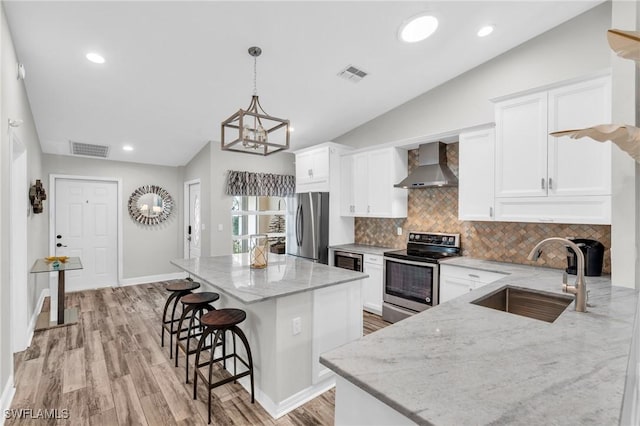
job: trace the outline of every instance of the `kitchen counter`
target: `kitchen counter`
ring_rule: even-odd
[[[361,282],[366,274],[328,266],[292,256],[269,254],[269,263],[266,269],[250,269],[248,255],[239,254],[186,260],[178,259],[170,262],[189,273],[203,284],[198,291],[216,291],[221,297],[213,304],[217,308],[238,308],[246,311],[246,320],[238,325],[244,332],[250,344],[254,365],[255,398],[272,417],[277,418],[334,386],[336,378],[333,372],[318,362],[320,354],[360,338],[362,334],[362,309]],[[238,380],[244,388],[249,388],[249,377]],[[227,368],[235,368],[231,363],[227,363]],[[242,357],[244,349],[239,347]]]
[[[172,264],[188,272],[199,279],[208,283],[239,301],[247,304],[260,302],[273,298],[281,297],[366,278],[368,275],[358,272],[332,267],[293,256],[270,254],[267,268],[261,269],[250,269],[248,254],[239,254],[223,256],[171,260]]]
[[[509,273],[506,277],[322,355],[321,362],[339,375],[336,405],[336,424],[340,424],[342,413],[352,412],[357,416],[366,416],[383,406],[391,412],[392,418],[428,425],[485,424],[584,424],[611,425],[619,423],[639,292],[632,289],[612,286],[609,277],[586,277],[590,306],[587,313],[575,312],[573,302],[552,324],[475,305],[470,302],[507,285],[561,294],[561,270],[460,258],[446,260],[446,264]],[[348,401],[341,400],[341,385],[345,390],[342,395],[356,395]],[[343,408],[345,403],[351,404],[348,410]]]
[[[393,248],[376,246],[356,244],[345,244],[343,245],[338,245],[329,247],[330,249],[335,250],[340,250],[350,252],[354,252],[358,253],[375,255],[382,256],[385,252],[389,251],[398,250]]]

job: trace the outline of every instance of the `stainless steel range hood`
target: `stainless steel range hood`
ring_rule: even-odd
[[[409,175],[409,176],[393,187],[400,188],[421,188],[451,186],[457,186],[458,182],[457,178],[447,165],[446,156],[446,143],[438,142],[424,144],[419,146],[418,161],[418,165]]]

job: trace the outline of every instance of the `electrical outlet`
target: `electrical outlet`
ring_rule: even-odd
[[[292,319],[292,335],[297,335],[301,333],[301,318],[299,317],[297,317]]]
[[[401,227],[397,227],[397,235],[400,236],[403,234],[403,228]]]

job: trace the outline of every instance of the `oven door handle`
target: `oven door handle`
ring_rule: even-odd
[[[413,265],[417,266],[430,267],[434,269],[438,269],[438,264],[436,263],[413,261],[398,259],[397,258],[383,257],[384,261],[388,261],[402,264]]]

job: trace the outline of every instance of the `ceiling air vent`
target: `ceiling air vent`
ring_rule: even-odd
[[[337,75],[342,78],[349,81],[356,83],[363,79],[368,73],[349,64],[344,70],[340,71]]]
[[[109,153],[109,146],[101,145],[97,145],[70,141],[71,154],[76,155],[93,157],[107,158]]]

